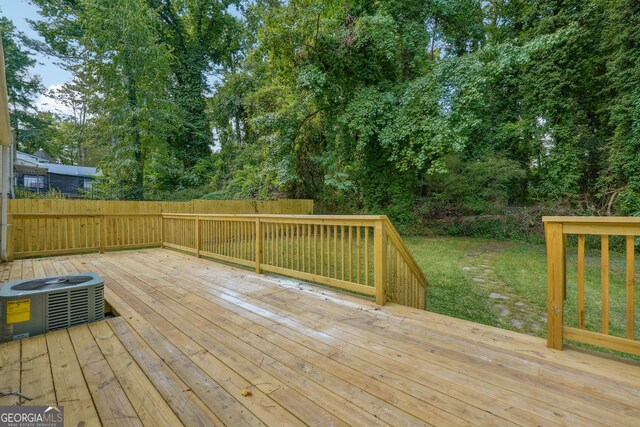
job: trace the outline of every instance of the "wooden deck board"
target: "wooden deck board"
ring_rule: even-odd
[[[541,339],[393,304],[377,309],[370,300],[288,279],[264,275],[165,249],[132,251],[24,260],[0,266],[2,280],[93,271],[105,278],[107,301],[121,317],[0,345],[0,391],[21,391],[35,399],[28,404],[63,404],[68,421],[90,425],[416,425],[636,425],[640,415],[640,364],[572,349],[561,352],[548,349]],[[25,400],[14,396],[0,398],[2,404],[27,404]]]
[[[30,397],[34,400],[23,400],[22,405],[38,405],[44,402],[57,403],[55,392],[46,339],[45,335],[40,335],[22,340],[21,345],[22,350],[21,383],[21,392]]]
[[[138,426],[142,425],[126,394],[120,385],[98,346],[87,325],[82,325],[69,329],[69,334],[81,367],[86,382],[102,424],[106,426]]]
[[[73,347],[67,330],[59,330],[46,334],[47,343],[51,364],[54,386],[56,393],[58,404],[65,407],[65,422],[71,425],[100,425],[98,414]],[[42,401],[42,405],[49,404]]]

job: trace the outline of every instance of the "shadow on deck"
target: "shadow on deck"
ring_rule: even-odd
[[[181,425],[423,425],[636,425],[640,416],[640,364],[573,349],[562,352],[548,349],[541,339],[394,304],[377,307],[366,299],[274,276],[263,275],[164,249],[132,251],[23,260],[3,265],[2,280],[93,271],[105,278],[105,298],[120,316],[99,322],[0,345],[0,391],[19,391],[33,398],[32,402],[13,396],[0,397],[0,405],[27,404],[64,404],[68,425]]]

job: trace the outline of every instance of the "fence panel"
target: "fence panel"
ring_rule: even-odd
[[[160,246],[161,242],[161,216],[157,214],[127,214],[123,215],[109,214],[49,214],[25,213],[9,215],[11,225],[10,229],[8,250],[11,258],[25,258],[39,256],[91,252],[128,248],[138,248]]]
[[[313,214],[313,200],[295,199],[284,199],[268,201],[242,200],[194,200],[187,202],[132,201],[88,200],[54,199],[10,199],[8,205],[8,214],[26,213],[67,214],[117,214],[140,213],[194,213],[217,214]]]

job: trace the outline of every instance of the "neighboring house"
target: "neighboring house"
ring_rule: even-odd
[[[18,151],[14,163],[15,186],[35,192],[45,192],[51,189],[57,189],[66,197],[73,198],[84,197],[87,193],[91,194],[93,182],[98,174],[96,168],[90,167],[65,165],[53,163],[51,157],[43,150],[39,150],[32,155]]]

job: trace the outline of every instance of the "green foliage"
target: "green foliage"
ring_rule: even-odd
[[[74,163],[96,163],[96,155],[100,157],[99,166],[103,173],[96,191],[108,197],[143,199],[145,190],[152,194],[201,186],[208,181],[213,170],[201,167],[211,153],[212,133],[206,112],[207,74],[219,65],[229,66],[239,45],[238,22],[227,10],[234,1],[196,0],[157,1],[153,0],[34,0],[43,19],[33,24],[47,42],[37,46],[41,52],[57,56],[76,77],[56,95],[73,113],[62,118],[54,139],[70,138],[73,142],[61,145],[58,151],[63,161]]]
[[[475,160],[465,160],[459,155],[452,155],[447,157],[444,163],[445,172],[424,176],[422,191],[425,195],[422,199],[420,208],[424,214],[433,217],[441,217],[453,215],[461,215],[468,216],[486,214],[501,214],[507,207],[518,203],[517,196],[525,181],[526,173],[517,162],[499,155]]]
[[[33,53],[28,50],[28,45],[33,42],[16,29],[13,23],[5,17],[0,16],[0,30],[5,58],[5,75],[9,100],[10,118],[10,124],[15,133],[18,148],[30,151],[34,151],[40,148],[47,148],[47,141],[50,136],[55,120],[51,114],[38,112],[35,106],[36,97],[44,91],[39,76],[31,75],[30,70],[36,63]]]
[[[61,118],[40,116],[56,133],[32,132],[30,149],[49,140],[50,149],[67,162],[86,162],[104,153],[102,191],[125,198],[166,197],[173,191],[195,192],[209,198],[256,198],[297,197],[314,198],[322,212],[387,214],[406,231],[415,231],[418,217],[446,223],[450,232],[508,237],[529,235],[529,220],[542,212],[640,214],[640,4],[632,0],[536,0],[483,2],[479,0],[288,1],[176,0],[34,0],[45,19],[34,24],[48,43],[40,49],[58,55],[76,75],[76,81],[60,95],[80,114]]]
[[[235,164],[231,175],[217,177],[228,194],[282,194],[315,198],[332,211],[385,213],[406,226],[414,221],[416,196],[420,196],[419,212],[424,216],[496,214],[508,206],[550,201],[579,201],[590,194],[592,204],[604,203],[598,194],[609,191],[615,178],[602,179],[606,165],[600,155],[608,150],[606,105],[593,88],[603,84],[607,66],[595,41],[607,39],[596,18],[607,12],[601,2],[524,2],[520,10],[509,4],[487,4],[477,1],[344,3],[301,0],[283,4],[257,3],[246,10],[254,40],[242,69],[227,76],[217,91],[214,108],[223,156]],[[240,166],[247,164],[268,180],[257,179]],[[617,207],[630,205],[632,199],[622,192]],[[628,166],[627,155],[620,163]]]
[[[15,198],[18,199],[63,199],[65,198],[61,191],[57,189],[53,188],[45,192],[35,191],[31,191],[28,189],[21,187],[16,187],[15,190]]]

